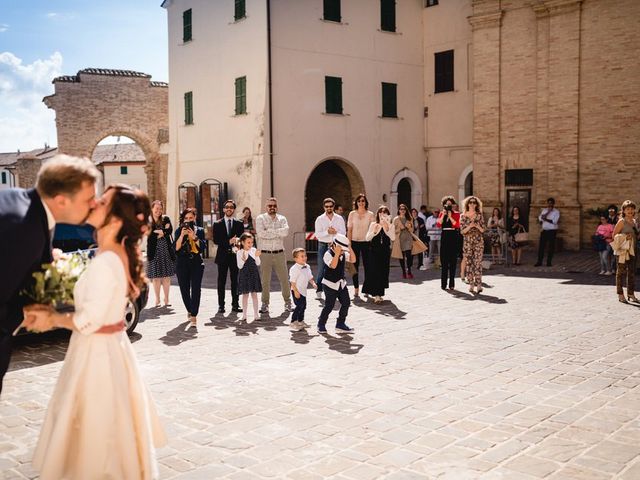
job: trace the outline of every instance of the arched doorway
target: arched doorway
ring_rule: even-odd
[[[392,181],[389,208],[395,217],[399,204],[404,203],[410,208],[414,207],[417,208],[421,205],[422,199],[422,184],[418,175],[411,170],[404,168],[395,175]]]
[[[146,169],[145,167],[147,163],[145,154],[141,147],[131,138],[127,136],[107,136],[98,143],[93,150],[91,158],[98,168],[102,173],[105,186],[110,184],[123,183],[148,193],[148,185]]]
[[[55,93],[44,98],[45,105],[56,112],[58,151],[62,153],[90,158],[98,142],[110,135],[125,135],[135,140],[144,153],[146,162],[147,188],[150,198],[166,200],[168,154],[164,152],[168,142],[168,83],[151,81],[151,76],[140,72],[97,68],[82,69],[75,75],[60,76],[53,80]]]
[[[398,205],[405,204],[410,210],[412,206],[411,190],[412,192],[410,181],[406,178],[404,178],[399,181],[397,189],[398,193]]]
[[[358,171],[349,163],[341,159],[334,158],[323,161],[314,168],[307,180],[305,191],[305,225],[307,231],[315,231],[315,220],[323,211],[322,202],[324,198],[330,197],[343,206],[346,212],[351,210],[353,200],[357,194],[364,192],[364,183]]]

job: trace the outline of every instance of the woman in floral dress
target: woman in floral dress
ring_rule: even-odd
[[[484,249],[484,240],[483,233],[485,230],[485,225],[482,213],[482,205],[479,199],[473,195],[464,200],[463,205],[463,213],[461,216],[461,232],[464,238],[463,249],[463,254],[467,262],[466,267],[466,274],[469,285],[469,291],[472,293],[478,293],[482,292],[482,261]]]

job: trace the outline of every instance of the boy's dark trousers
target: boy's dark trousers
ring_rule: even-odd
[[[304,313],[306,309],[307,302],[306,300],[306,296],[300,294],[300,298],[297,298],[292,290],[292,296],[295,306],[295,308],[292,314],[291,322],[298,321],[304,321]]]
[[[350,299],[347,287],[346,286],[338,290],[334,290],[326,285],[325,284],[323,290],[325,294],[325,304],[321,312],[318,322],[318,326],[325,326],[329,315],[334,307],[336,300],[340,302],[341,307],[340,307],[337,321],[337,325],[345,322],[350,305]]]

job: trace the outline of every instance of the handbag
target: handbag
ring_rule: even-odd
[[[411,254],[413,255],[417,255],[426,251],[429,248],[414,234],[412,234],[413,240]]]
[[[524,230],[524,227],[520,227],[519,232],[514,235],[514,239],[519,245],[523,245],[529,242],[528,234],[529,233]]]

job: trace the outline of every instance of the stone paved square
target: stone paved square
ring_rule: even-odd
[[[197,331],[189,330],[177,287],[172,288],[171,309],[147,309],[132,339],[145,378],[153,394],[170,439],[169,445],[158,452],[162,479],[262,478],[311,479],[539,479],[640,479],[640,308],[618,303],[611,278],[602,279],[587,271],[577,273],[562,269],[536,271],[492,270],[486,274],[484,295],[474,299],[458,280],[456,294],[441,292],[437,271],[419,272],[414,281],[401,281],[396,266],[386,301],[381,307],[365,300],[354,302],[348,318],[355,334],[318,336],[314,330],[290,333],[280,294],[272,296],[271,317],[239,327],[235,315],[216,316],[215,265],[207,260],[203,306]],[[29,461],[66,347],[66,334],[57,332],[19,340],[0,404],[0,470],[2,479],[36,478]],[[306,320],[314,325],[321,305],[312,298]]]

